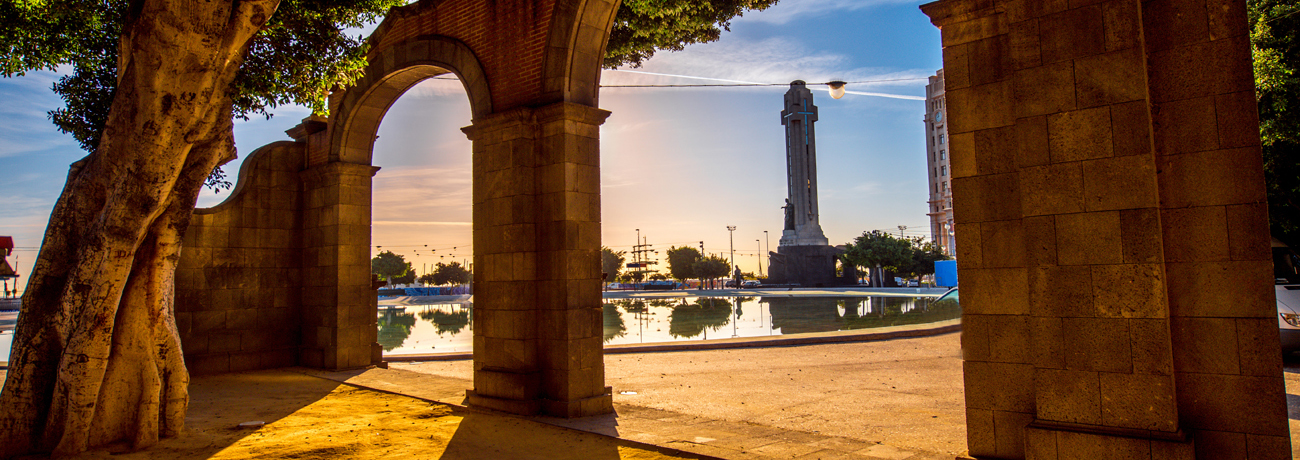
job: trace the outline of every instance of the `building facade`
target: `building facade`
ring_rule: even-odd
[[[929,82],[926,87],[926,113],[924,121],[926,126],[927,142],[927,172],[929,189],[928,214],[930,218],[931,240],[943,249],[944,253],[952,256],[956,256],[952,206],[952,197],[949,183],[950,163],[948,148],[944,83],[944,71],[940,68],[935,76],[929,77]]]

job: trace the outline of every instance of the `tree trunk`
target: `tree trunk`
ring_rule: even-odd
[[[116,442],[127,442],[135,450],[154,444],[160,436],[173,436],[183,431],[188,381],[174,319],[173,280],[183,235],[204,179],[215,166],[234,157],[229,89],[251,38],[273,12],[279,0],[226,1],[138,0],[132,4],[133,19],[125,25],[119,53],[118,85],[108,120],[96,151],[72,166],[66,184],[50,218],[42,248],[32,272],[15,332],[8,375],[0,399],[0,458],[35,452],[71,454]]]

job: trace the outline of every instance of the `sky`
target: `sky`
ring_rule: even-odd
[[[924,121],[925,79],[942,67],[939,32],[920,11],[917,0],[781,0],[775,7],[737,17],[719,41],[656,54],[642,66],[603,72],[600,108],[613,112],[601,129],[602,244],[616,250],[630,250],[639,232],[661,260],[669,247],[704,244],[705,252],[729,257],[734,239],[735,261],[745,272],[758,272],[760,254],[776,249],[783,225],[782,207],[786,195],[784,133],[780,118],[786,84],[798,78],[809,82],[820,113],[816,128],[820,223],[831,244],[845,244],[866,231],[879,229],[911,236],[929,236]],[[372,245],[404,255],[422,273],[438,262],[469,261],[472,252],[470,143],[459,129],[470,124],[469,103],[458,80],[431,79],[414,86],[392,105],[380,127],[373,162],[382,168],[374,179]],[[65,182],[68,165],[85,155],[71,136],[57,132],[45,114],[63,103],[50,89],[58,73],[39,72],[0,81],[0,180],[0,235],[12,235],[18,248],[8,261],[26,278],[35,259],[51,209]],[[277,108],[274,118],[236,121],[235,138],[240,158],[223,168],[233,178],[243,158],[260,146],[289,138],[283,133],[310,113],[304,107]],[[781,84],[773,87],[693,88],[619,88],[614,85],[724,84],[728,81]],[[892,80],[848,85],[849,95],[834,101],[818,83],[836,80],[851,82]],[[212,207],[230,195],[205,190],[197,206]]]

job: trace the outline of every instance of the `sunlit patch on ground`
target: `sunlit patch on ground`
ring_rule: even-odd
[[[109,449],[87,453],[77,458],[149,459],[235,459],[261,458],[313,460],[318,459],[617,459],[636,460],[700,458],[687,454],[655,449],[619,439],[547,425],[515,417],[478,412],[404,396],[363,389],[289,371],[266,371],[196,378],[191,387],[191,403],[186,434],[140,452],[112,454]],[[265,421],[260,428],[238,428],[240,422]]]

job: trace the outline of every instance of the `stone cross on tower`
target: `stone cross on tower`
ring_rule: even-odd
[[[791,82],[785,97],[784,109],[781,113],[781,123],[785,125],[787,150],[788,196],[786,204],[786,227],[779,242],[779,246],[826,246],[828,241],[819,225],[814,123],[817,119],[818,109],[813,103],[813,95],[802,79]]]

